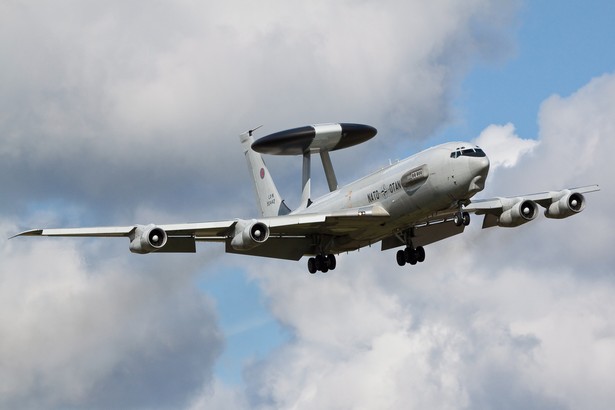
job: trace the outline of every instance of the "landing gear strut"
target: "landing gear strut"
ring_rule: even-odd
[[[399,266],[403,266],[407,263],[414,265],[421,262],[425,261],[425,252],[424,247],[420,246],[416,248],[408,247],[403,250],[399,250],[396,255],[396,259]]]
[[[336,259],[333,254],[323,255],[322,254],[315,257],[310,257],[308,260],[308,270],[312,275],[318,271],[325,273],[336,268]]]

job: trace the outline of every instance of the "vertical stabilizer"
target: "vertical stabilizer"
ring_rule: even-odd
[[[283,215],[290,213],[290,209],[286,205],[282,199],[266,166],[262,158],[261,154],[257,153],[250,148],[255,139],[252,136],[252,130],[240,135],[240,139],[248,165],[249,171],[253,179],[259,208],[261,215],[265,217]]]

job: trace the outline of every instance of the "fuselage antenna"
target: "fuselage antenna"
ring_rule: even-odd
[[[252,136],[254,131],[258,130],[260,128],[264,126],[262,125],[258,126],[258,127],[248,130],[248,135],[251,136]]]

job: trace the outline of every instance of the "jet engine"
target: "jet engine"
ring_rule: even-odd
[[[505,206],[503,211],[498,220],[497,225],[501,227],[516,227],[535,219],[538,213],[538,206],[534,201],[519,199],[518,201],[509,206]]]
[[[167,242],[168,237],[166,233],[163,229],[152,224],[146,226],[142,225],[137,225],[136,229],[130,236],[130,243],[129,248],[132,253],[144,254],[160,250]]]
[[[231,246],[237,250],[249,250],[265,242],[269,236],[269,228],[263,222],[259,222],[255,220],[250,221],[240,221],[236,226],[235,235],[231,241]]]
[[[585,206],[585,199],[583,195],[579,193],[569,191],[568,189],[563,191],[559,192],[553,196],[553,201],[546,209],[544,213],[547,218],[562,219],[573,215],[582,211]]]

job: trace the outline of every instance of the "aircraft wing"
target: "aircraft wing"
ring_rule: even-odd
[[[14,236],[114,237],[128,237],[130,241],[130,250],[135,253],[166,252],[196,252],[195,241],[225,242],[227,252],[247,254],[297,260],[310,250],[312,245],[309,235],[317,233],[335,236],[343,236],[390,217],[382,207],[376,205],[366,207],[349,209],[328,213],[319,213],[287,215],[248,220],[239,219],[211,222],[157,225],[142,225],[106,227],[45,229],[36,229],[25,231]]]
[[[533,220],[537,215],[539,206],[545,208],[545,217],[559,219],[568,217],[582,211],[585,206],[584,194],[600,190],[599,185],[592,185],[582,187],[524,195],[519,197],[499,197],[472,201],[461,210],[479,215],[485,215],[483,222],[483,229],[494,226],[514,227]],[[456,223],[456,209],[450,209],[437,212],[424,220],[419,221],[410,227],[411,240],[414,246],[424,246],[463,233],[466,224],[461,217]],[[393,235],[382,240],[382,251],[405,245],[405,239],[399,235]]]
[[[475,200],[463,207],[463,211],[472,212],[478,215],[484,215],[483,228],[495,226],[514,227],[533,220],[538,215],[538,204],[545,209],[545,216],[549,218],[562,219],[573,215],[582,211],[585,206],[584,194],[601,190],[598,185],[591,185],[582,187],[524,195],[517,197],[501,197],[479,200]]]
[[[197,235],[209,238],[220,238],[217,240],[223,240],[225,233],[230,232],[237,221],[227,221],[156,226],[152,224],[148,225],[116,226],[105,227],[42,229],[34,229],[22,232],[12,237],[25,236],[83,237],[128,237],[130,241],[130,250],[135,253],[164,252],[196,252],[195,240]]]
[[[130,237],[137,229],[140,225],[134,225],[130,226],[118,226],[100,227],[78,228],[63,228],[41,229],[34,229],[22,232],[13,236],[12,238],[20,236],[51,236],[74,237]],[[202,223],[193,223],[169,225],[160,225],[159,227],[165,230],[166,233],[175,236],[202,236],[209,237],[224,236],[224,232],[228,231],[238,221],[235,220],[231,221],[210,222]]]

